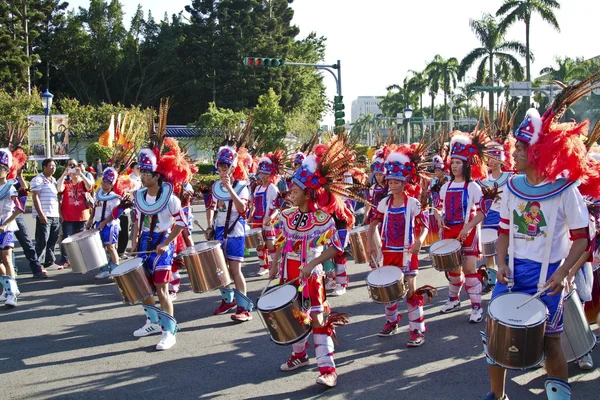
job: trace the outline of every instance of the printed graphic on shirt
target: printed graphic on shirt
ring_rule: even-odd
[[[517,229],[516,239],[524,239],[527,241],[533,241],[536,237],[541,236],[546,237],[547,235],[546,229],[541,229],[547,227],[547,223],[540,206],[540,203],[536,201],[529,201],[527,202],[519,202],[518,206],[518,210],[513,210],[514,220],[514,224]]]
[[[219,212],[226,212],[227,210],[225,202],[222,200],[218,200],[217,203],[216,210]]]

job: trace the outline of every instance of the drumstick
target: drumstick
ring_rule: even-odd
[[[453,243],[454,242],[450,241],[449,242],[436,249],[437,250],[435,251],[440,250],[445,247]]]
[[[198,220],[194,220],[194,222],[202,231],[206,232],[206,228],[205,230],[200,223],[199,224]]]
[[[146,254],[147,254],[155,252],[153,251],[137,251],[139,252],[135,252],[125,253],[128,255]]]
[[[302,277],[302,275],[301,275],[290,281],[286,282],[278,287],[276,285],[274,291],[278,290],[285,286],[290,284],[296,281]],[[260,296],[258,297],[261,298],[264,294],[264,293],[268,288],[268,286],[272,280],[269,280],[266,287],[263,290]]]
[[[550,285],[547,285],[541,289],[534,295],[522,304],[516,307],[518,309],[519,309],[535,299],[539,297],[550,288]]]

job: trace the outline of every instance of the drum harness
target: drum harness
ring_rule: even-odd
[[[146,249],[147,251],[154,252],[155,248],[160,244],[166,235],[167,231],[161,232],[159,236],[155,242],[152,241],[154,231],[158,220],[158,213],[150,216],[150,225],[147,242]],[[144,223],[146,216],[144,213],[140,213],[141,215],[138,236],[138,249],[143,229]],[[157,202],[163,192],[162,184],[159,188],[156,198]],[[160,257],[156,257],[154,261],[155,267],[159,260]],[[144,195],[144,199],[148,198],[147,197],[147,190]]]
[[[404,236],[403,251],[403,261],[404,267],[410,267],[410,256],[408,252],[409,244],[410,246],[409,240],[410,228],[412,220],[412,216],[409,209],[408,202],[408,196],[405,194],[403,194],[404,198],[405,218]],[[393,195],[391,195],[387,198],[386,205],[386,211],[383,222],[383,229],[387,230],[387,226],[390,204],[391,200],[392,202]]]

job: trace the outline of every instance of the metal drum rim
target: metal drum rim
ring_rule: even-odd
[[[368,232],[369,226],[361,226],[356,228],[355,228],[350,231],[350,234],[355,233]]]
[[[278,345],[288,345],[296,343],[301,340],[302,340],[312,332],[312,326],[310,326],[308,330],[297,338],[294,339],[289,341],[284,342],[280,342],[273,339],[269,331],[269,337],[272,342]]]
[[[81,232],[77,232],[77,233],[66,238],[60,243],[63,245],[67,245],[77,243],[81,241],[89,238],[95,236],[96,233],[99,233],[99,230],[95,229],[91,229],[93,230],[85,230]],[[91,233],[89,234],[81,237],[77,237],[73,239],[74,236],[82,234],[83,233]]]
[[[532,325],[514,325],[503,321],[495,317],[490,307],[491,302],[503,296],[511,294],[518,294],[516,293],[504,293],[494,298],[489,301],[487,310],[488,316],[501,325],[506,327],[513,328],[534,328],[539,326],[543,324],[547,321],[547,317],[536,323]],[[531,301],[537,301],[544,305],[547,310],[546,306],[538,297]],[[527,293],[517,293],[519,294],[523,294],[527,295]]]
[[[280,284],[282,285],[276,285],[269,289],[257,299],[256,303],[256,307],[259,311],[264,312],[274,312],[285,308],[291,304],[291,303],[295,302],[299,295],[297,289],[295,292],[294,298],[289,302],[284,304],[284,305],[278,307],[278,308],[266,310],[259,307],[259,302],[261,298],[272,292],[277,289],[282,287],[286,285],[284,284]]]
[[[142,261],[143,262],[130,269],[124,272],[117,274],[113,274],[114,270],[111,272],[111,276],[115,277],[119,277],[124,275],[136,269],[141,266],[142,267],[143,267],[145,271],[144,262]],[[119,269],[118,268],[118,267],[114,269]]]

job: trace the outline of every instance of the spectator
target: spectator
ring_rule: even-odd
[[[23,214],[20,214],[16,219],[16,223],[18,228],[14,233],[18,241],[29,264],[34,277],[38,279],[45,279],[49,277],[46,272],[42,267],[40,263],[35,250],[33,244],[28,235],[28,231],[23,218]],[[23,176],[23,170],[27,168],[27,163],[18,171],[15,186],[19,194],[19,198],[23,198],[23,204],[26,200],[27,196],[27,183]]]
[[[56,183],[58,193],[62,195],[60,205],[63,240],[76,233],[83,231],[86,223],[89,219],[90,215],[89,209],[93,201],[89,193],[93,185],[93,181],[89,179],[84,175],[84,171],[79,167],[74,159],[67,160],[67,167]],[[58,269],[71,267],[66,253],[63,248],[61,261]]]
[[[96,164],[96,176],[101,176],[103,172],[103,167],[102,163],[100,159],[97,159]]]
[[[93,182],[95,181],[94,177],[86,167],[86,164],[84,160],[79,160],[78,165],[79,163],[79,167],[86,177]]]
[[[131,171],[130,175],[130,179],[136,182],[136,185],[135,190],[136,190],[142,187],[141,181],[141,177],[140,170],[139,166],[137,162],[133,162],[130,166]]]
[[[56,170],[56,164],[51,158],[43,160],[42,164],[43,172],[32,179],[31,186],[33,203],[34,207],[32,211],[32,216],[36,219],[35,247],[36,253],[39,260],[44,253],[43,261],[44,267],[48,269],[56,269],[54,250],[59,236],[59,208],[57,194],[56,179],[52,176]]]

